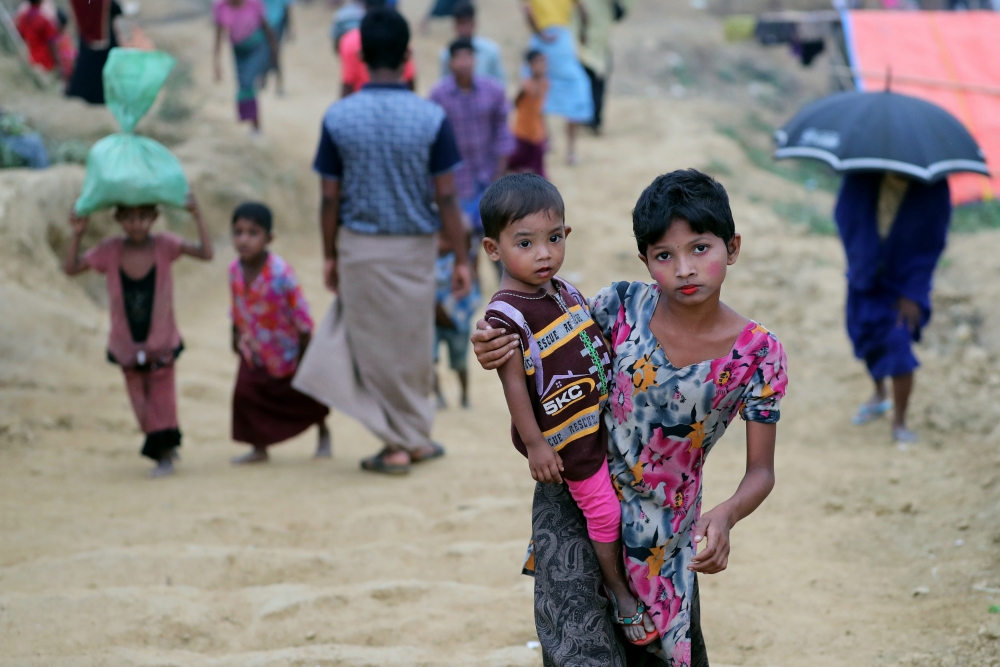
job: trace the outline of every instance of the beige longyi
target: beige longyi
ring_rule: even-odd
[[[385,443],[413,451],[429,445],[434,409],[430,396],[433,380],[433,359],[434,265],[437,252],[437,236],[362,235],[341,228],[338,239],[339,292],[315,333],[294,380],[294,388],[360,421]]]

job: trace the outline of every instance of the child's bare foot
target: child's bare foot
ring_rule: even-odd
[[[463,395],[461,399],[461,407],[464,409],[468,409],[470,408],[470,404],[469,399],[467,395]]]
[[[313,456],[314,459],[327,459],[332,458],[332,439],[329,430],[325,424],[321,424],[319,430],[317,446],[316,450]]]
[[[448,405],[446,400],[442,393],[436,393],[436,401],[437,409],[440,410],[447,409]]]
[[[608,592],[611,597],[618,621],[623,627],[623,632],[629,642],[636,644],[644,644],[649,642],[644,641],[649,635],[655,631],[655,626],[649,616],[645,611],[645,607],[629,592],[620,591],[617,596],[609,590]]]
[[[158,462],[156,466],[150,471],[149,476],[154,479],[165,477],[174,474],[174,456],[172,452]]]
[[[269,456],[266,449],[256,449],[256,448],[246,454],[232,458],[230,462],[234,465],[244,465],[261,463],[265,463],[269,461]]]

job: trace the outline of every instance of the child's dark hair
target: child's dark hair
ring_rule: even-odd
[[[534,49],[528,50],[525,54],[525,62],[530,65],[536,58],[543,56],[543,53],[539,50]]]
[[[480,202],[480,210],[485,236],[496,240],[504,228],[510,224],[538,212],[549,211],[562,220],[565,214],[564,202],[556,187],[540,176],[533,174],[512,174],[500,178],[487,189]]]
[[[472,40],[467,38],[458,38],[449,45],[449,53],[452,58],[460,51],[469,51],[470,53],[474,53],[474,46]]]
[[[246,219],[251,221],[261,227],[269,234],[273,231],[273,218],[271,210],[265,204],[258,202],[245,202],[236,207],[232,215],[231,225],[235,225],[238,219]]]
[[[474,5],[470,2],[461,1],[453,8],[453,18],[456,20],[470,20],[475,18],[476,12]]]
[[[362,21],[360,26],[363,60],[369,69],[397,69],[401,67],[405,59],[410,37],[410,32],[407,22],[396,10],[388,8],[369,10]]]
[[[645,256],[649,245],[656,243],[676,220],[686,220],[693,231],[700,234],[706,232],[716,235],[728,245],[736,233],[728,196],[723,186],[711,177],[694,169],[674,171],[657,177],[641,194],[633,211],[633,230],[640,254]]]

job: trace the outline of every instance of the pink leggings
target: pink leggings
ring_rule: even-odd
[[[600,469],[593,476],[581,481],[566,480],[571,495],[583,513],[587,524],[588,534],[591,540],[602,543],[610,543],[619,540],[621,536],[621,505],[610,479],[608,464],[606,459]]]

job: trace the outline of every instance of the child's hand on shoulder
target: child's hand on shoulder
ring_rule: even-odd
[[[714,574],[725,570],[728,565],[728,558],[730,551],[730,540],[729,536],[731,528],[730,518],[725,507],[719,506],[702,515],[694,529],[694,539],[697,545],[705,544],[705,548],[699,553],[693,557],[692,562],[688,569],[694,572],[706,574]]]
[[[533,479],[539,482],[561,484],[563,480],[561,474],[564,469],[560,455],[546,443],[528,447],[528,454],[529,468]]]

